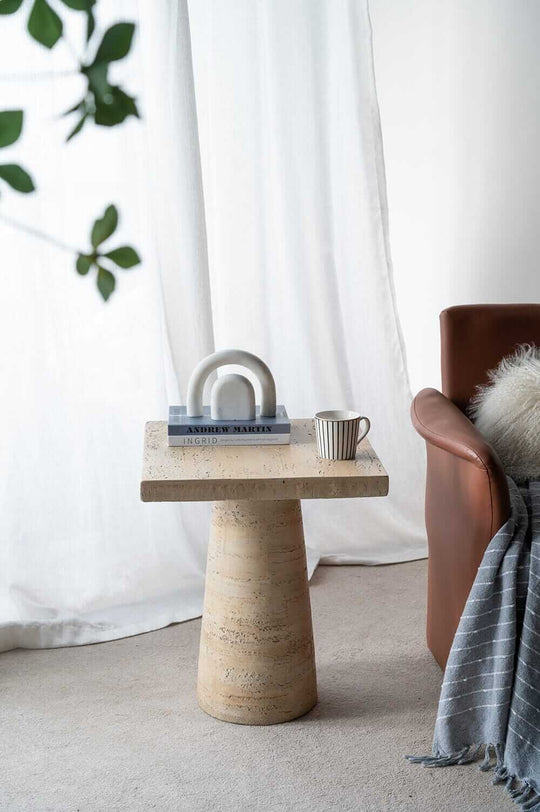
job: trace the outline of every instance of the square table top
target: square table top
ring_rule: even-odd
[[[167,425],[166,421],[148,422],[145,429],[144,458],[141,486],[141,498],[143,502],[240,500],[244,499],[263,500],[360,497],[385,496],[388,492],[388,476],[367,438],[360,443],[355,460],[338,461],[318,459],[313,419],[291,420],[291,444],[275,445],[169,447],[167,443]]]

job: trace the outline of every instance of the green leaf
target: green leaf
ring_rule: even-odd
[[[66,142],[69,141],[81,131],[89,115],[84,114],[76,125],[72,130],[67,137]]]
[[[140,258],[137,252],[131,246],[122,246],[109,252],[104,255],[121,268],[126,269],[130,268],[140,263]]]
[[[69,8],[73,10],[84,11],[89,11],[95,4],[96,0],[62,0],[63,3]]]
[[[90,269],[92,262],[91,258],[89,256],[82,254],[78,254],[76,262],[76,268],[77,272],[81,275],[86,275]]]
[[[13,188],[13,189],[22,193],[29,193],[34,191],[35,187],[31,177],[22,167],[16,164],[4,164],[0,166],[0,177]]]
[[[29,33],[35,40],[49,49],[53,48],[62,34],[63,26],[61,19],[45,0],[35,0],[28,20],[27,27]]]
[[[17,141],[21,133],[23,124],[23,110],[11,110],[9,111],[0,111],[0,147],[5,147],[10,145]]]
[[[74,105],[74,106],[62,113],[62,116],[66,116],[71,114],[75,112],[81,112],[86,111],[86,100],[84,97],[80,102]]]
[[[89,42],[92,36],[95,29],[95,17],[91,9],[87,13],[86,41]]]
[[[115,288],[116,281],[114,275],[110,272],[98,265],[97,286],[104,300],[107,301]]]
[[[94,223],[91,234],[91,241],[94,248],[96,248],[113,234],[117,227],[118,223],[118,213],[116,207],[113,205],[109,205],[105,211],[103,218],[97,219]]]
[[[109,65],[106,63],[101,63],[97,64],[93,64],[83,69],[82,71],[88,78],[89,89],[93,92],[96,98],[96,104],[98,100],[104,100],[107,96],[111,94],[112,89],[108,82],[107,74]]]
[[[123,122],[129,115],[139,117],[137,106],[134,98],[128,95],[117,86],[112,86],[109,93],[101,101],[96,98],[95,123],[101,126],[114,126]]]
[[[23,0],[0,0],[0,15],[6,15],[15,13],[19,9],[22,4]]]
[[[94,63],[115,61],[124,58],[129,52],[135,28],[134,23],[117,23],[109,28],[105,33],[99,47],[95,57]]]

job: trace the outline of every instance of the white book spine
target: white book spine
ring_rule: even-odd
[[[174,447],[193,447],[222,445],[231,446],[236,446],[286,444],[290,444],[290,433],[285,434],[251,435],[241,435],[233,437],[225,435],[207,435],[209,436],[197,435],[190,436],[182,435],[170,435],[168,438],[168,445]]]

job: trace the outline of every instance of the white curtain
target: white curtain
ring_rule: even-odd
[[[319,501],[303,504],[308,542],[321,552],[323,563],[385,563],[425,556],[422,510],[423,500],[422,447],[411,426],[408,411],[410,397],[404,353],[395,307],[388,238],[384,168],[372,56],[370,25],[367,0],[277,0],[255,3],[245,0],[194,0],[189,7],[209,254],[212,319],[216,345],[246,347],[267,359],[276,377],[279,397],[293,416],[312,416],[318,409],[353,408],[372,418],[371,440],[391,476],[388,499]]]
[[[4,153],[33,169],[40,191],[27,199],[3,191],[0,214],[28,222],[67,243],[85,246],[90,222],[112,201],[123,213],[118,242],[133,242],[144,256],[144,267],[122,273],[117,293],[104,306],[88,279],[75,275],[72,255],[0,223],[3,294],[0,300],[1,377],[0,648],[58,646],[95,642],[145,631],[198,615],[201,609],[208,511],[207,505],[140,504],[138,494],[144,420],[165,418],[168,404],[183,399],[191,366],[212,349],[238,345],[263,356],[275,373],[279,398],[293,416],[308,416],[323,408],[357,408],[373,420],[371,439],[391,477],[388,499],[304,502],[306,538],[327,563],[383,563],[423,557],[421,445],[409,425],[407,372],[395,308],[389,255],[384,176],[366,0],[268,0],[264,2],[200,0],[189,5],[175,0],[139,0],[140,36],[129,62],[115,66],[125,84],[139,93],[144,120],[109,131],[90,128],[63,148],[66,123],[57,117],[81,92],[77,77],[45,82],[43,71],[72,69],[74,55],[58,46],[51,55],[27,40],[19,15],[0,20],[0,74],[31,72],[35,79],[2,81],[2,109],[24,106],[28,111],[24,139]],[[103,22],[131,18],[138,9],[135,3],[101,0]],[[80,34],[74,14],[72,41]]]

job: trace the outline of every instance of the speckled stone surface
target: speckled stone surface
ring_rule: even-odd
[[[200,708],[221,720],[243,724],[272,724],[291,720],[311,710],[317,699],[313,638],[300,501],[244,501],[238,502],[218,502],[214,503],[209,548],[199,662],[198,697]]]
[[[333,461],[318,458],[313,419],[291,420],[291,444],[259,446],[168,447],[166,422],[150,422],[146,424],[141,495],[142,501],[214,501],[199,661],[198,697],[200,708],[220,719],[241,724],[262,725],[288,721],[308,712],[318,700],[300,499],[383,496],[388,492],[388,475],[366,438],[358,447],[357,459]]]
[[[385,496],[388,492],[388,477],[381,462],[366,438],[359,444],[356,460],[337,461],[318,459],[316,452],[315,432],[312,419],[291,420],[291,443],[286,445],[256,446],[168,447],[167,442],[167,422],[147,422],[145,434],[144,459],[141,486],[142,501],[206,501],[251,499],[264,500]]]

